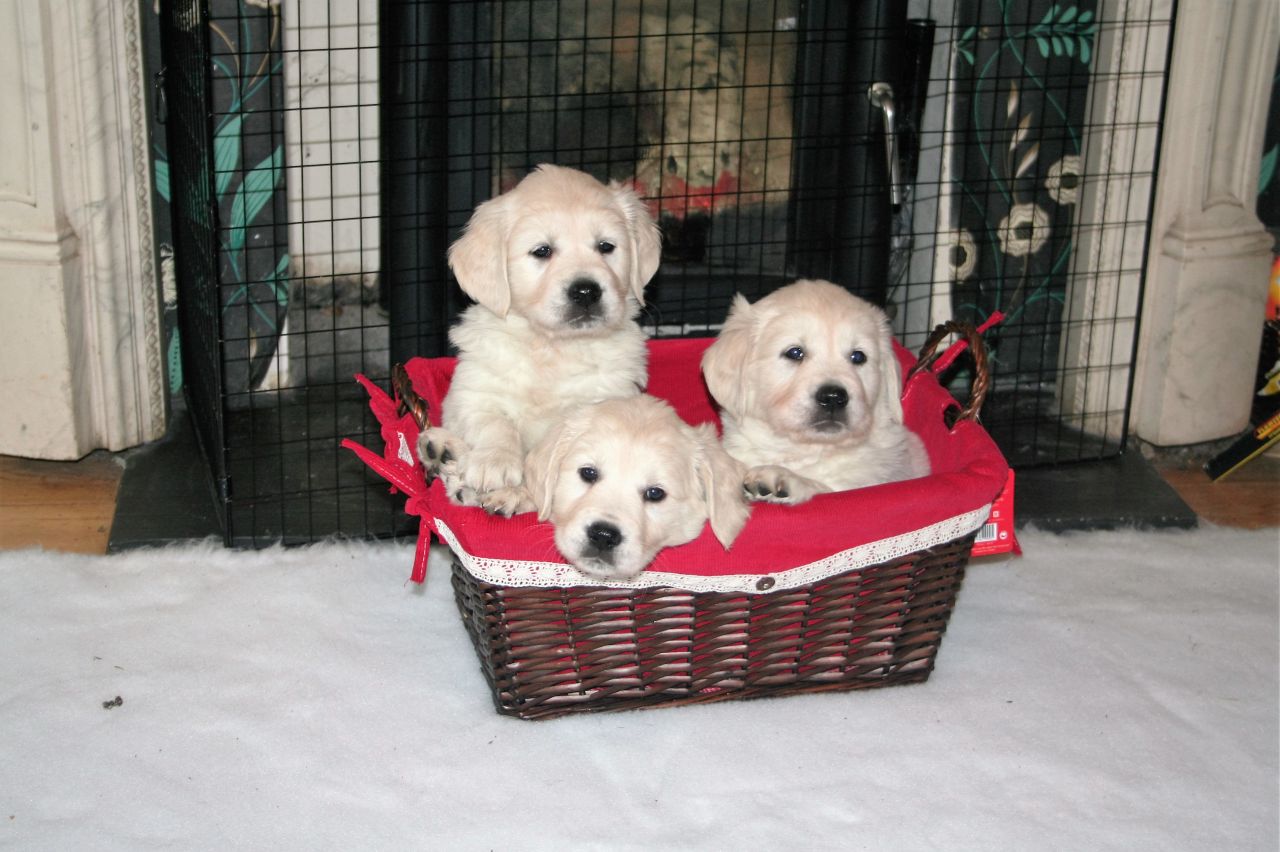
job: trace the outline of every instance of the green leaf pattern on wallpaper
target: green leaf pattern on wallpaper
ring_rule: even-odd
[[[230,379],[233,385],[255,385],[270,361],[289,304],[289,254],[280,248],[279,197],[283,191],[285,168],[279,110],[273,106],[279,102],[283,62],[280,51],[279,7],[250,0],[211,0],[208,28],[213,48],[209,61],[213,115],[211,163],[215,207],[219,217],[219,288],[225,340],[248,341],[248,351],[239,351],[246,343],[236,342],[223,352],[224,364],[235,364],[237,369],[250,362],[247,375]],[[183,190],[171,182],[170,163],[161,149],[154,158],[155,190],[164,203],[194,204],[203,193]],[[181,375],[176,323],[167,353],[172,372]],[[188,210],[187,214],[206,220],[206,211]],[[208,174],[186,179],[211,180]]]
[[[957,66],[959,111],[962,121],[954,182],[961,207],[958,226],[946,236],[954,298],[953,312],[980,321],[998,308],[1008,317],[996,336],[1018,337],[1020,324],[1038,324],[1064,301],[1064,280],[1073,245],[1070,232],[1072,207],[1079,199],[1082,170],[1080,128],[1083,122],[1083,98],[1099,28],[1093,10],[1083,5],[999,2],[997,18],[987,11],[988,3],[957,3],[961,24],[971,22],[953,43]],[[1026,353],[1001,350],[998,341],[993,354],[998,364]],[[1051,345],[1041,334],[1032,345],[1047,351]]]
[[[1078,56],[1082,64],[1089,65],[1093,54],[1093,39],[1097,32],[1097,24],[1094,20],[1094,13],[1089,10],[1081,11],[1077,5],[1065,8],[1055,4],[1048,11],[1040,23],[1028,29],[1020,37],[1033,37],[1042,58],[1048,58],[1051,52],[1056,56]],[[955,50],[972,66],[976,60],[973,43],[979,32],[979,26],[973,25],[966,29],[954,45]]]
[[[233,174],[239,163],[240,155],[240,138],[244,115],[239,113],[228,117],[214,135],[214,148],[215,190],[218,200],[224,196]]]
[[[169,165],[162,152],[156,154],[154,162],[154,182],[156,191],[161,197],[166,204],[170,203]]]
[[[224,247],[233,254],[244,248],[247,228],[271,199],[282,180],[284,172],[282,163],[283,147],[278,145],[273,153],[247,173],[235,194],[231,206],[231,215]]]
[[[235,285],[224,299],[223,312],[248,296],[254,282],[270,284],[272,294],[277,293],[281,266],[287,267],[287,253],[273,269],[259,276],[251,276],[244,254],[249,231],[282,187],[284,178],[283,145],[279,144],[266,156],[246,171],[242,160],[250,150],[245,134],[247,124],[256,121],[255,134],[262,135],[264,129],[254,97],[266,92],[274,75],[279,75],[283,67],[277,45],[270,41],[265,47],[272,62],[258,60],[263,48],[254,44],[255,29],[241,20],[239,32],[228,32],[219,19],[209,22],[211,38],[227,47],[227,54],[214,56],[211,62],[215,95],[215,109],[223,115],[214,129],[213,144],[215,191],[218,208],[224,215],[220,246],[227,265],[222,283]],[[272,333],[278,331],[276,317],[258,309],[258,317]],[[271,26],[271,38],[278,38],[279,27]],[[217,103],[219,93],[230,102],[224,105]],[[247,15],[250,10],[241,2],[240,14]],[[241,63],[252,64],[252,70],[242,67]],[[268,10],[270,15],[279,15],[278,10]],[[263,106],[270,108],[270,98]],[[229,208],[224,204],[230,196]]]
[[[175,325],[168,344],[166,357],[169,379],[169,388],[171,393],[176,393],[182,388],[183,380],[180,339],[179,331]]]
[[[1263,155],[1261,162],[1258,187],[1259,194],[1266,190],[1270,185],[1276,173],[1277,163],[1277,156],[1280,155],[1280,144],[1273,147]]]
[[[270,155],[247,173],[235,192],[227,234],[222,244],[225,251],[236,253],[243,249],[247,230],[283,183],[283,145],[278,145]],[[225,116],[215,131],[213,148],[214,152],[215,198],[221,210],[239,166],[242,146],[241,132],[246,115],[254,111],[247,107],[243,112]],[[171,202],[170,167],[164,151],[157,151],[153,162],[155,190],[167,204]],[[280,266],[287,268],[289,258],[286,253],[281,259]],[[234,87],[236,83],[235,75],[228,74],[227,79]],[[213,67],[228,70],[223,62],[215,62]],[[267,280],[281,280],[278,270]],[[234,106],[242,106],[242,99],[237,96]],[[232,268],[237,271],[240,265],[233,259]],[[281,66],[277,64],[272,70],[277,73]]]

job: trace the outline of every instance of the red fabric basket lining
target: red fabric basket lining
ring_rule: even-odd
[[[925,442],[933,471],[929,477],[818,496],[804,505],[788,507],[757,503],[749,522],[727,553],[708,528],[693,542],[661,551],[648,570],[702,577],[765,574],[813,563],[854,547],[909,534],[988,507],[1005,484],[1009,466],[981,425],[963,420],[948,430],[943,412],[958,405],[926,369],[909,380],[902,396],[906,423]],[[413,456],[418,430],[410,414],[398,414],[396,401],[363,376],[356,377],[370,391],[372,408],[381,425],[385,448],[381,456],[349,440],[343,442],[407,497],[406,510],[424,520],[418,547],[422,558],[437,517],[447,525],[463,550],[477,558],[514,561],[563,562],[552,543],[552,525],[538,522],[533,512],[507,519],[490,516],[480,509],[456,506],[447,499],[440,481],[426,487],[423,471]],[[713,338],[650,341],[649,393],[668,400],[688,423],[720,422],[700,374],[700,358]],[[416,392],[429,403],[431,422],[438,425],[441,405],[456,363],[453,358],[415,359],[405,365]],[[894,344],[905,373],[917,360],[908,350]],[[966,533],[983,523],[985,515],[970,526]]]

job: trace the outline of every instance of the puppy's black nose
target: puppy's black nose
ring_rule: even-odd
[[[602,290],[598,283],[590,279],[582,278],[573,281],[568,288],[568,298],[575,304],[584,308],[590,307],[600,301]]]
[[[597,521],[590,524],[586,531],[587,539],[594,545],[602,551],[609,551],[617,547],[623,540],[622,532],[618,527],[608,522]]]
[[[832,384],[820,386],[815,395],[815,400],[820,407],[830,412],[834,412],[844,409],[848,402],[848,393],[843,387]]]

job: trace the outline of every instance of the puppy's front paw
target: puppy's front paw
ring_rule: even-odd
[[[428,480],[454,473],[460,458],[464,455],[464,446],[461,441],[446,430],[436,427],[428,427],[419,434],[417,445],[418,457],[428,475]]]
[[[457,505],[474,507],[481,505],[480,496],[475,490],[464,484],[460,476],[454,471],[449,471],[441,474],[440,478],[447,496],[450,501]]]
[[[504,448],[494,448],[478,449],[473,448],[460,462],[459,472],[464,484],[481,494],[506,488],[515,488],[523,483],[523,454]]]
[[[767,502],[791,505],[802,503],[827,490],[821,484],[793,472],[785,467],[774,465],[764,465],[750,468],[744,476],[743,489],[748,499],[759,502]]]
[[[479,504],[486,512],[504,517],[511,517],[517,514],[532,511],[536,508],[528,491],[523,486],[502,488],[480,494],[478,498]]]

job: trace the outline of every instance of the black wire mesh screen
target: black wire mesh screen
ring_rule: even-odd
[[[377,169],[376,120],[376,31],[358,21],[363,4],[345,19],[329,19],[329,8],[313,4],[244,3],[239,0],[181,0],[161,8],[165,98],[185,391],[222,500],[227,541],[239,545],[307,542],[326,535],[392,535],[406,527],[395,502],[338,443],[345,436],[373,444],[380,436],[361,389],[351,379],[359,371],[384,384],[389,374],[387,316],[377,303]]]
[[[182,309],[178,313],[178,332],[182,353],[182,371],[198,439],[209,461],[225,525],[227,458],[222,399],[222,362],[216,202],[213,152],[207,124],[210,57],[206,10],[196,3],[168,8],[162,19],[162,99],[157,110],[158,120],[166,123],[171,156],[167,164],[171,196],[175,201],[171,215],[176,277],[181,284]]]
[[[985,421],[1015,466],[1102,458],[1122,451],[1172,16],[1169,3],[750,0],[665,0],[453,2],[413,0],[211,1],[169,7],[165,35],[175,219],[191,219],[176,241],[187,361],[207,367],[189,371],[188,391],[225,488],[229,541],[307,541],[326,534],[390,535],[404,530],[394,499],[336,444],[344,437],[381,442],[352,373],[386,383],[391,362],[447,352],[447,330],[466,300],[448,274],[444,253],[478,203],[514,185],[532,166],[550,161],[635,186],[663,227],[663,265],[648,289],[642,323],[654,337],[714,334],[735,292],[753,299],[797,277],[826,277],[887,308],[904,343],[917,346],[939,320],[1006,318],[991,331],[995,383]],[[963,362],[954,377],[959,394],[966,380]]]

